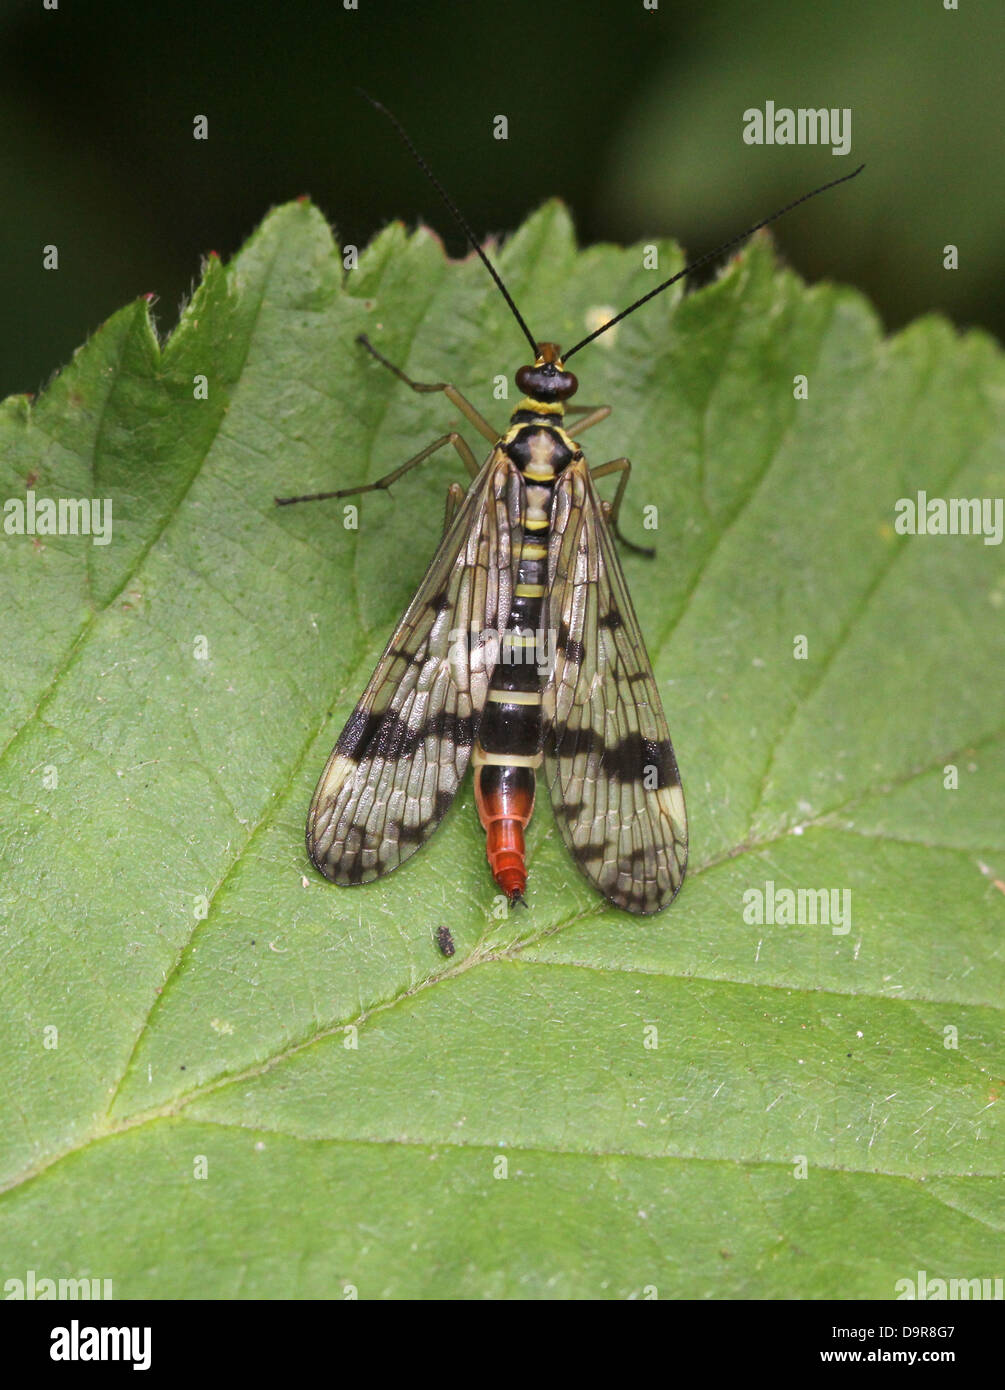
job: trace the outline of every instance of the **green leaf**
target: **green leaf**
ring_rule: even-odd
[[[669,913],[639,922],[605,906],[571,865],[542,795],[530,839],[531,911],[499,920],[468,784],[429,847],[389,879],[352,892],[326,884],[306,863],[302,823],[322,762],[433,551],[456,462],[441,454],[386,495],[359,498],[359,530],[345,529],[341,503],[276,510],[273,496],[349,485],[383,473],[458,420],[443,397],[411,394],[353,344],[361,329],[419,380],[453,380],[493,422],[506,418],[493,379],[511,379],[527,348],[481,265],[447,263],[433,234],[388,227],[347,277],[322,216],[304,201],[275,210],[228,268],[212,257],[177,329],[159,344],[145,302],[114,315],[35,404],[10,399],[0,413],[6,498],[111,498],[112,544],[77,535],[0,536],[6,691],[3,731],[0,1238],[7,1277],[111,1277],[118,1297],[378,1297],[893,1297],[897,1279],[993,1276],[1000,1263],[1002,1141],[993,1123],[1003,1073],[1001,925],[1005,916],[1005,639],[1002,552],[977,536],[908,536],[893,529],[898,498],[1002,496],[1005,372],[994,344],[928,319],[888,342],[859,295],[780,273],[764,238],[691,298],[657,300],[577,359],[583,400],[616,408],[585,440],[593,460],[634,459],[623,526],[659,551],[624,563],[670,716],[691,816],[689,880]],[[499,266],[535,332],[569,342],[654,283],[639,248],[576,250],[566,213],[549,204],[502,248]],[[750,895],[767,886],[851,894],[847,927],[750,923]],[[441,923],[458,943],[449,961],[435,947]],[[675,248],[660,245],[661,275],[681,263]]]

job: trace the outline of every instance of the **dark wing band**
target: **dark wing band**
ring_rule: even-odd
[[[312,861],[325,876],[340,884],[363,884],[395,869],[429,838],[452,802],[469,761],[498,648],[498,634],[509,618],[523,518],[523,491],[518,471],[502,451],[493,451],[468,493],[410,605],[391,638],[362,697],[334,747],[314,795],[307,822],[307,848]]]
[[[684,799],[664,711],[604,511],[585,460],[574,460],[557,481],[553,500],[549,563],[548,631],[554,646],[554,668],[544,691],[545,755],[554,813],[564,838],[580,870],[613,904],[636,914],[649,915],[670,904],[683,879],[687,855],[687,832]]]

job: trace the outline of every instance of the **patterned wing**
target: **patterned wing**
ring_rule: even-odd
[[[451,803],[466,770],[497,651],[497,635],[508,619],[523,520],[523,489],[520,475],[507,456],[494,450],[467,495],[409,607],[392,636],[361,699],[337,741],[315,791],[307,822],[307,848],[312,861],[325,876],[340,884],[366,883],[395,869],[430,837]]]
[[[543,696],[546,768],[555,816],[574,859],[585,876],[616,906],[643,916],[658,912],[671,903],[683,879],[688,851],[684,799],[664,711],[603,508],[584,459],[577,459],[562,473],[554,492],[549,558],[550,589],[547,628],[554,646],[554,666]]]

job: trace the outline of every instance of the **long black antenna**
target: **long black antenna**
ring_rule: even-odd
[[[537,343],[500,276],[477,240],[468,223],[424,158],[419,152],[405,129],[395,115],[381,103],[368,95],[362,88],[356,88],[358,92],[393,124],[404,143],[432,184],[460,227],[471,246],[480,258],[502,294],[529,343],[536,358],[537,352]]]
[[[706,253],[687,265],[680,271],[646,294],[604,324],[562,355],[564,364],[574,354],[668,287],[784,215],[802,203],[836,186],[856,177],[865,166],[863,162],[851,173],[829,182],[801,196],[713,250]]]

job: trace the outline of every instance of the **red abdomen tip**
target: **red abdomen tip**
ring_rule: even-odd
[[[486,847],[487,858],[495,881],[511,901],[524,895],[527,879],[524,844],[523,828],[519,821],[501,819],[492,822],[487,828]]]

